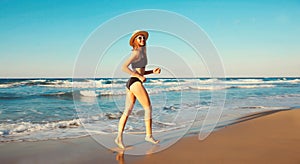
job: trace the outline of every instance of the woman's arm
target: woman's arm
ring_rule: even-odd
[[[153,73],[153,70],[149,70],[145,71],[144,75],[148,75]]]
[[[133,51],[130,57],[126,60],[122,66],[122,71],[123,71],[131,75],[131,76],[139,78],[143,83],[145,81],[145,77],[144,77],[137,72],[133,71],[132,70],[128,68],[131,63],[138,58],[138,52],[134,51]]]
[[[161,70],[160,68],[156,68],[152,70],[149,70],[145,71],[144,75],[154,74],[158,74],[162,71]]]

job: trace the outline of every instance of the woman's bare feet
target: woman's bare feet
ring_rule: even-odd
[[[152,134],[151,136],[146,136],[145,139],[146,141],[154,144],[158,144],[160,141],[153,138]]]
[[[118,147],[122,149],[125,149],[125,146],[123,144],[122,139],[121,139],[118,137],[114,140]]]

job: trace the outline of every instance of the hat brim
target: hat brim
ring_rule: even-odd
[[[134,33],[133,34],[131,37],[129,42],[130,46],[133,46],[134,40],[137,36],[142,35],[146,38],[144,39],[147,40],[149,35],[147,31],[138,31]]]

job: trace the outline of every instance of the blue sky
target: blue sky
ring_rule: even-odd
[[[186,17],[199,25],[206,33],[215,45],[223,62],[226,76],[260,76],[264,77],[277,76],[300,76],[300,9],[300,1],[293,0],[287,1],[238,1],[231,0],[227,1],[195,1],[139,1],[84,1],[62,0],[45,0],[41,1],[35,0],[0,0],[0,77],[4,78],[9,77],[72,77],[74,64],[80,48],[90,34],[102,24],[118,15],[137,10],[148,9],[156,9],[165,10],[177,13]],[[123,45],[124,57],[128,54],[131,48],[127,45]],[[108,64],[103,66],[106,70],[110,69]],[[157,44],[154,38],[150,44]],[[200,72],[196,76],[206,75]],[[120,71],[120,76],[124,75]]]

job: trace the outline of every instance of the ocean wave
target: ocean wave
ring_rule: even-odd
[[[236,85],[232,86],[222,85],[215,85],[195,86],[189,86],[183,85],[185,86],[171,86],[163,88],[150,88],[146,87],[146,91],[147,90],[149,94],[157,94],[165,92],[176,92],[194,90],[209,90],[213,91],[216,90],[237,89],[243,89],[264,88],[269,88],[276,87],[276,85]],[[106,90],[97,89],[96,91],[92,90],[79,90],[71,92],[61,92],[46,94],[43,95],[45,96],[62,97],[66,97],[70,98],[75,97],[97,97],[104,96],[102,97],[111,96],[121,96],[126,95],[126,90],[122,88],[114,88],[110,89],[104,89]]]
[[[52,98],[50,97],[57,98],[62,98],[73,99],[73,92],[65,92],[59,91],[61,92],[49,93],[43,94],[40,96],[47,97]]]
[[[294,79],[278,78],[276,79],[272,78],[268,79],[268,78],[257,79],[253,79],[249,78],[250,79],[230,79],[222,81],[218,81],[219,83],[230,84],[269,84],[286,83],[300,83],[300,79]]]
[[[13,84],[0,84],[0,88],[10,88],[14,86]]]
[[[231,86],[231,88],[241,88],[245,89],[260,88],[272,88],[277,86],[275,85],[240,85],[238,86]]]
[[[102,121],[106,119],[114,119],[113,116],[115,114],[116,118],[120,118],[120,114],[117,114],[107,113],[105,114],[100,114],[91,116],[87,118],[85,118],[66,120],[47,122],[43,122],[35,123],[31,122],[3,123],[0,124],[0,136],[4,137],[5,138],[0,138],[0,142],[6,141],[10,141],[14,140],[14,137],[25,138],[29,135],[33,135],[44,132],[55,133],[57,129],[69,129],[84,128],[82,125],[86,123],[91,123],[99,121]],[[51,139],[51,137],[49,136],[45,136],[41,139],[44,140]],[[56,138],[60,136],[59,135],[55,137]]]
[[[217,90],[234,89],[238,89],[236,88],[245,89],[262,88],[269,88],[276,87],[276,85],[212,85],[208,86],[199,86],[195,87],[197,86],[190,87],[191,89],[202,90]]]
[[[72,81],[72,79],[47,79],[43,80],[13,80],[1,82],[0,80],[0,88],[8,88],[24,86],[40,86],[44,87],[61,88],[105,88],[120,87],[125,86],[126,81],[121,79],[109,80],[102,80],[104,79],[97,80],[83,79]]]
[[[244,106],[242,107],[238,108],[240,109],[263,109],[266,107],[262,106]]]
[[[279,95],[269,96],[266,98],[271,99],[286,98],[299,98],[300,100],[300,94],[282,94],[284,95]]]
[[[117,133],[117,125],[116,121],[122,116],[122,112],[118,111],[116,112],[110,112],[98,114],[86,117],[77,118],[77,119],[66,120],[47,122],[17,122],[13,123],[9,122],[5,122],[0,124],[0,142],[23,141],[33,141],[54,139],[67,138],[73,138],[80,137],[87,134],[87,132],[100,134],[101,133]],[[143,122],[144,114],[142,109],[138,111],[132,111],[131,119],[139,120],[138,122],[134,121],[134,127],[130,124],[126,127],[126,131],[133,133],[138,132],[144,132],[144,120]],[[155,121],[152,123],[157,127],[156,130],[164,130],[161,128],[167,128],[176,126],[176,124],[171,122]]]
[[[60,128],[72,128],[81,126],[81,123],[79,119],[73,119],[75,120],[63,121],[54,122],[46,123],[43,124],[39,123],[23,122],[10,124],[4,123],[0,124],[0,135],[3,136],[14,135],[23,133],[30,133],[43,130],[50,130]]]
[[[85,91],[80,91],[80,95],[87,97],[96,97],[100,95],[95,92],[96,91],[83,90]]]
[[[8,81],[0,84],[0,88],[10,88],[24,86],[31,86],[46,85],[51,83],[47,81],[49,80],[11,80],[13,81]]]
[[[229,84],[259,84],[264,83],[263,79],[235,79],[237,80],[222,81],[222,83]]]
[[[145,83],[145,87],[149,94],[158,94],[166,92],[172,92],[193,91],[191,90],[198,91],[214,91],[232,89],[244,89],[267,88],[272,88],[278,86],[273,84],[243,85],[207,85],[192,85],[188,84],[178,85],[169,85],[171,86],[166,85],[155,87],[157,86],[148,86]],[[40,95],[34,95],[32,96],[37,96],[50,97],[64,99],[70,99],[84,97],[101,97],[118,96],[122,96],[126,95],[126,91],[124,87],[120,87],[116,88],[97,88],[97,90],[95,90],[87,88],[78,88],[78,90],[76,90],[70,91],[70,89],[66,91],[59,91],[55,92],[51,91],[50,93],[44,93]],[[7,99],[13,99],[28,98],[33,95],[29,92],[25,94],[25,92],[21,94],[22,93],[9,93],[1,92],[0,95],[0,99],[6,100]],[[110,85],[112,84],[107,84]]]
[[[291,107],[283,106],[242,106],[244,107],[239,107],[236,109],[251,109],[249,110],[253,109],[251,110],[257,109],[262,110],[260,109],[267,110],[282,110],[291,109]]]
[[[201,79],[196,83],[203,84],[215,84],[213,85],[220,84],[236,85],[253,84],[268,84],[285,83],[300,83],[300,79],[296,78],[232,78],[216,79],[211,78],[213,79]]]
[[[115,96],[126,95],[126,90],[122,88],[123,89],[118,89],[104,90],[97,90],[97,91],[99,94],[99,96]]]
[[[34,79],[12,79],[0,80],[0,88],[9,88],[23,86],[37,86],[57,88],[124,88],[126,83],[128,79],[121,79],[115,78],[117,79],[108,79]],[[195,85],[197,84],[202,85],[209,84],[213,85],[224,84],[230,85],[263,84],[279,84],[281,83],[296,84],[300,83],[300,78],[226,78],[220,79],[214,78],[196,79],[198,78],[191,79],[185,78],[187,79],[179,79],[175,78],[165,79],[154,79],[148,78],[144,85],[155,86],[174,86],[191,85]]]
[[[233,88],[230,86],[226,86],[224,85],[220,86],[214,85],[216,86],[212,85],[210,86],[195,86],[191,87],[191,89],[200,90],[221,90]]]
[[[110,96],[116,96],[125,95],[126,93],[126,91],[124,90],[95,90],[97,91],[89,90],[75,90],[77,91],[63,92],[58,92],[54,93],[42,94],[41,96],[57,98],[72,98],[89,97],[96,97],[105,96],[103,97]],[[0,98],[1,100],[1,96]]]

